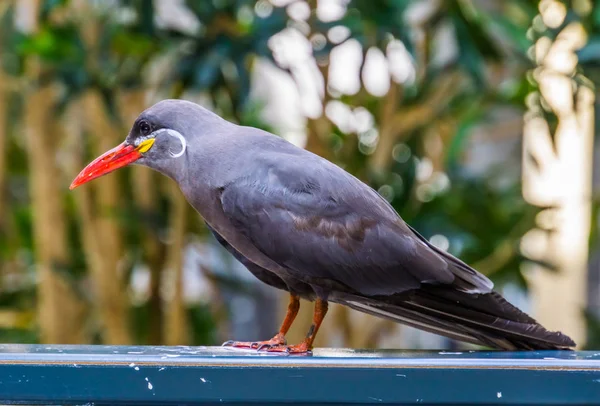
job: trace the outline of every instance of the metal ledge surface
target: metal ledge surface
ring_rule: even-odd
[[[558,404],[567,405],[600,404],[600,352],[543,351],[539,352],[433,352],[388,350],[368,351],[341,349],[316,349],[311,356],[285,356],[219,347],[82,346],[0,345],[0,404],[135,404],[186,405],[230,403],[263,405],[294,404],[350,404],[489,405],[496,404],[529,405]]]

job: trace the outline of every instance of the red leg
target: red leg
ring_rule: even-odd
[[[313,318],[313,322],[305,339],[300,343],[296,345],[287,345],[283,344],[272,346],[264,346],[265,350],[269,352],[281,352],[291,354],[302,354],[310,352],[315,338],[321,324],[328,310],[328,303],[326,300],[316,299],[315,308]]]
[[[223,346],[230,346],[238,348],[249,348],[256,349],[268,346],[286,345],[286,341],[285,337],[297,315],[300,306],[299,297],[290,293],[290,300],[286,315],[281,325],[279,332],[271,339],[266,341],[248,342],[228,341],[223,344]]]

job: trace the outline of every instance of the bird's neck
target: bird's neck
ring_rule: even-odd
[[[217,203],[219,190],[239,176],[240,168],[240,160],[232,155],[229,140],[218,140],[214,138],[203,142],[201,147],[197,149],[189,148],[185,168],[170,176],[177,181],[182,191],[192,206],[206,219],[213,204]]]
[[[174,160],[170,159],[167,163],[165,158],[165,160],[155,161],[157,160],[150,161],[140,160],[134,164],[139,164],[153,169],[172,179],[180,184],[184,181],[187,176],[186,166],[183,159]]]

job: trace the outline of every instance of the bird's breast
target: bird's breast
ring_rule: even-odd
[[[254,245],[243,233],[236,229],[224,212],[222,208],[220,197],[221,189],[218,187],[209,187],[205,188],[204,193],[199,193],[197,188],[182,185],[182,191],[190,204],[200,215],[207,224],[221,236],[232,247],[251,262],[265,269],[278,274],[292,276],[289,270],[279,265],[261,252]]]

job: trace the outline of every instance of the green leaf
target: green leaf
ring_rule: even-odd
[[[464,152],[465,149],[474,126],[476,126],[481,120],[483,112],[479,109],[474,107],[461,122],[458,127],[455,134],[452,138],[446,152],[446,161],[448,166],[453,167],[457,166],[461,157],[460,155]]]
[[[232,46],[228,39],[220,37],[211,49],[203,50],[195,56],[195,60],[194,85],[199,88],[202,89],[208,88],[214,85],[221,72],[221,66],[229,56]]]

